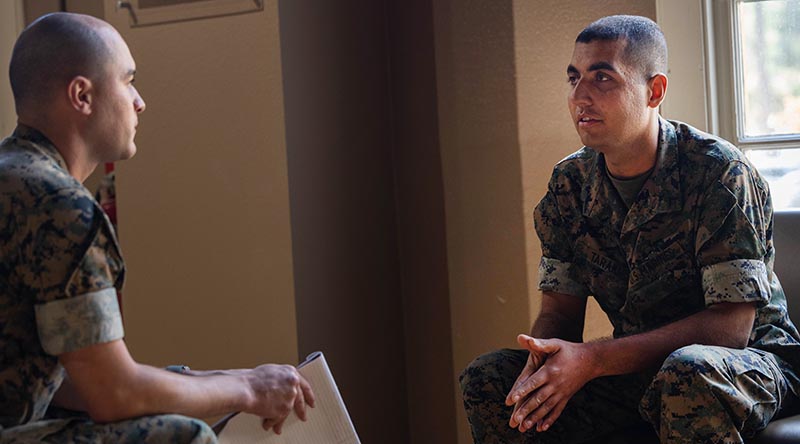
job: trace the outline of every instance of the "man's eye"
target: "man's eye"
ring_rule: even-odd
[[[578,79],[576,76],[568,76],[567,82],[571,85],[575,85],[577,83]]]
[[[603,73],[597,73],[596,78],[599,81],[607,81],[612,79],[607,75]]]

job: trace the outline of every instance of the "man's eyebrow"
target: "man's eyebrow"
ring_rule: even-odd
[[[606,62],[599,62],[592,64],[588,69],[588,71],[605,70],[616,72],[617,70],[610,63]]]
[[[606,62],[598,62],[589,66],[587,71],[608,70],[606,71],[618,72],[610,63]],[[578,74],[581,72],[577,68],[570,64],[567,68],[567,74]]]

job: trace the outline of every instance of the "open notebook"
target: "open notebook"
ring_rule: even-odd
[[[298,370],[309,382],[315,394],[316,407],[307,409],[307,422],[301,421],[293,411],[284,423],[281,435],[263,429],[261,417],[243,413],[234,414],[222,420],[214,427],[215,431],[224,426],[218,433],[219,444],[361,444],[323,354],[316,351],[307,357],[305,361],[298,366]]]

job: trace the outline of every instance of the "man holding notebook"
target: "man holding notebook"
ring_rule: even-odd
[[[28,442],[213,443],[217,438],[207,425],[199,419],[241,410],[264,418],[263,427],[278,432],[290,413],[305,419],[307,406],[314,406],[314,395],[308,383],[292,366],[266,364],[253,369],[202,372],[186,371],[170,372],[135,362],[125,344],[116,293],[123,285],[125,267],[112,225],[90,192],[81,184],[100,163],[128,159],[136,153],[134,139],[139,115],[146,105],[134,86],[135,63],[127,46],[117,31],[103,21],[84,15],[57,13],[41,17],[22,32],[14,48],[9,70],[18,118],[18,129],[0,145],[0,238],[0,408],[0,443]]]

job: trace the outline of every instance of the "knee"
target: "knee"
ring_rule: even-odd
[[[681,348],[671,353],[665,360],[655,378],[655,382],[659,384],[663,392],[680,391],[681,387],[692,387],[696,389],[701,389],[717,378],[720,370],[724,366],[723,358],[716,353],[713,347],[695,344]]]
[[[519,364],[520,357],[516,355],[521,351],[504,349],[484,354],[476,358],[463,369],[459,377],[460,386],[465,399],[470,398],[484,398],[492,394],[505,396],[524,365],[525,359]]]
[[[499,366],[499,357],[497,352],[491,352],[477,357],[462,370],[459,376],[459,382],[462,392],[466,393],[476,387],[483,386],[490,379],[492,374],[496,374]]]
[[[171,442],[185,444],[212,444],[217,443],[216,435],[208,424],[203,421],[198,419],[175,414],[168,414],[166,415],[160,415],[152,418],[149,436],[157,438],[153,442]],[[146,442],[152,442],[148,439]]]
[[[659,373],[670,372],[689,375],[696,374],[704,375],[716,368],[721,364],[722,360],[720,356],[715,352],[714,347],[695,344],[683,347],[671,353],[665,360],[660,369]]]

